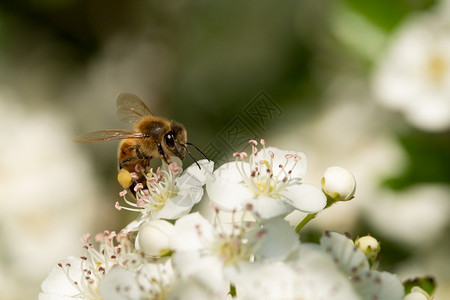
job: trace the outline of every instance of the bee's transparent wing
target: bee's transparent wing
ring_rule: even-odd
[[[118,139],[141,138],[145,137],[142,133],[133,131],[123,130],[98,130],[82,134],[78,136],[74,139],[74,142],[83,143],[106,141]]]
[[[144,102],[140,98],[133,94],[129,93],[123,93],[118,96],[117,101],[117,115],[120,120],[124,122],[131,123],[133,124],[140,120],[144,117],[153,115]]]

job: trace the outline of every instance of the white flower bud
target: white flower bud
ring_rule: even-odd
[[[171,233],[172,233],[174,226],[167,221],[163,220],[150,220],[140,228],[138,235],[136,239],[136,248],[142,250],[145,254],[153,256],[161,256],[167,254],[170,250],[169,242]]]
[[[336,201],[347,201],[353,199],[356,188],[356,182],[354,176],[350,172],[343,168],[335,166],[328,168],[325,172],[321,182],[322,188],[324,192],[331,198]]]
[[[381,248],[379,242],[373,237],[369,235],[356,239],[355,242],[356,247],[360,249],[366,256],[369,260],[371,259],[375,259],[378,254],[379,253]]]

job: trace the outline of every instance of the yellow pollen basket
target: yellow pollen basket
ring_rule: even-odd
[[[132,179],[131,175],[128,171],[124,169],[120,169],[120,170],[117,176],[117,179],[121,186],[125,189],[129,188],[130,187],[132,183]]]

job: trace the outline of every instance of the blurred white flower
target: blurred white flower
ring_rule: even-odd
[[[265,148],[265,141],[261,140],[264,149],[258,150],[256,146],[258,142],[251,140],[252,150],[248,163],[243,160],[247,157],[247,153],[235,153],[236,161],[224,164],[215,171],[212,177],[208,178],[206,185],[207,192],[212,202],[225,211],[241,211],[250,208],[256,216],[265,219],[281,216],[285,216],[295,209],[310,213],[321,211],[326,206],[326,197],[321,190],[313,185],[302,183],[301,179],[306,173],[306,154],[292,151],[286,151],[271,147]]]
[[[429,184],[422,184],[413,186],[402,191],[394,192],[385,190],[380,192],[375,203],[376,207],[371,213],[366,216],[368,222],[386,235],[399,242],[414,246],[424,246],[438,238],[443,234],[448,223],[448,217],[450,214],[450,191],[449,187],[445,185]]]
[[[441,5],[427,12],[411,16],[399,27],[393,36],[389,47],[383,57],[381,57],[374,75],[373,90],[380,103],[388,108],[402,112],[411,124],[426,131],[442,131],[450,128],[450,9]]]
[[[129,201],[126,197],[126,190],[122,191],[121,194],[125,202],[130,207],[121,206],[116,201],[116,208],[120,210],[124,209],[132,211],[139,212],[140,216],[126,227],[123,232],[137,231],[141,225],[150,220],[159,219],[176,219],[190,212],[193,206],[201,200],[203,195],[203,189],[202,187],[205,183],[206,177],[212,173],[214,163],[206,160],[202,160],[197,162],[201,166],[200,170],[196,164],[193,164],[180,174],[181,169],[174,162],[170,165],[165,164],[155,172],[144,173],[146,179],[146,186],[138,182],[134,188],[135,194],[134,198],[136,202]]]
[[[67,119],[61,118],[58,112],[49,108],[40,110],[36,108],[33,112],[21,105],[21,100],[1,87],[0,92],[0,136],[2,143],[0,162],[0,184],[2,208],[0,212],[0,245],[2,252],[0,267],[0,274],[5,273],[14,281],[9,285],[6,280],[0,280],[0,286],[6,298],[30,298],[39,291],[39,284],[56,258],[66,256],[79,244],[70,237],[80,235],[93,225],[95,212],[100,210],[99,206],[103,198],[99,191],[92,169],[87,160],[76,150],[76,146],[71,140],[72,133],[68,126]],[[25,284],[29,289],[22,289]],[[13,295],[8,297],[9,290]]]

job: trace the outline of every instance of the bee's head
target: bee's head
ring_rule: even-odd
[[[164,135],[163,140],[165,147],[169,152],[170,155],[175,156],[183,160],[186,154],[186,150],[187,134],[186,130],[184,126],[172,120],[170,130]]]

